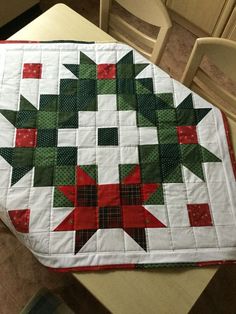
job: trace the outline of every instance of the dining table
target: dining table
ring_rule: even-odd
[[[120,269],[100,271],[78,272],[71,272],[75,279],[79,282],[100,302],[112,313],[149,313],[159,313],[178,314],[188,313],[191,308],[218,270],[220,266],[206,266],[204,267],[169,267],[154,269],[140,269],[136,270],[128,269]],[[37,18],[10,37],[9,40],[16,41],[24,40],[33,41],[73,40],[77,41],[108,42],[113,44],[116,40],[93,24],[82,16],[63,4],[56,4]]]

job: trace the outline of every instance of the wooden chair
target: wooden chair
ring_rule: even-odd
[[[140,1],[132,0],[118,0],[114,1],[108,0],[100,0],[100,21],[99,25],[101,29],[108,33],[113,37],[120,41],[128,44],[140,52],[154,63],[159,64],[168,36],[170,30],[172,26],[167,10],[161,0],[144,0]],[[156,26],[160,28],[157,37],[152,37],[136,27],[130,24],[130,21],[125,20],[124,16],[119,15],[111,10],[113,2],[117,3],[124,9],[137,18],[149,24]],[[141,47],[137,42],[142,43]]]
[[[236,94],[233,94],[224,88],[220,82],[210,76],[200,67],[203,57],[207,56],[210,61],[225,75],[236,83],[236,42],[227,39],[219,38],[198,38],[196,41],[181,80],[182,83],[224,111],[228,119],[231,132],[231,134],[236,134]],[[236,152],[236,136],[232,140],[235,152]]]

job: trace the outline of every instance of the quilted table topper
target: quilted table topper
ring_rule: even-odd
[[[53,269],[76,270],[125,267],[130,268],[156,266],[170,264],[204,265],[208,262],[217,263],[236,260],[236,189],[232,151],[229,147],[229,136],[226,126],[226,120],[219,110],[172,78],[128,46],[122,44],[80,43],[73,42],[29,43],[5,43],[0,44],[0,217],[16,235],[33,253],[40,262]]]

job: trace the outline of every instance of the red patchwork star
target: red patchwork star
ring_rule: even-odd
[[[97,185],[94,181],[92,185],[64,186],[57,188],[76,206],[70,214],[56,227],[54,231],[76,231],[75,246],[75,254],[79,251],[98,229],[122,228],[130,236],[145,250],[147,249],[146,242],[146,235],[145,228],[164,228],[166,226],[141,205],[154,193],[160,188],[160,184],[115,184]],[[79,167],[78,168],[81,177],[79,181],[86,183],[90,180],[88,175]],[[131,172],[131,176],[135,175]]]

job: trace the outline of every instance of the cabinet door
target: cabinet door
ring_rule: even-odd
[[[199,28],[208,34],[212,34],[223,9],[227,1],[228,0],[167,0],[167,7]]]
[[[235,7],[227,23],[223,33],[222,36],[222,37],[230,39],[236,41],[236,7]]]

